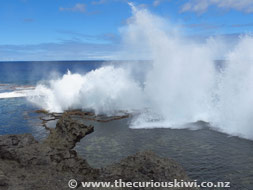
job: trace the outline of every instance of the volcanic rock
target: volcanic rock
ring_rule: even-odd
[[[87,135],[93,132],[94,128],[80,123],[74,120],[65,112],[57,123],[55,128],[50,130],[49,137],[42,142],[37,142],[31,134],[11,135],[6,135],[0,136],[0,190],[54,190],[71,189],[67,186],[70,179],[74,179],[78,181],[77,189],[84,189],[79,182],[100,181],[107,181],[112,182],[119,179],[126,182],[145,181],[172,181],[175,179],[188,181],[189,179],[180,165],[172,160],[158,157],[153,152],[144,152],[125,158],[121,162],[99,169],[92,168],[85,160],[78,156],[77,152],[73,149],[80,140]],[[158,188],[143,188],[146,189],[160,189]],[[114,188],[103,188],[106,189],[116,189]],[[94,188],[84,188],[87,189],[96,189]],[[137,189],[135,188],[126,188],[129,189]]]

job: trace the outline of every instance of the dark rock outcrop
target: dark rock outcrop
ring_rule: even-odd
[[[173,160],[159,157],[152,152],[149,151],[145,152],[141,152],[134,155],[121,160],[121,162],[111,165],[102,170],[102,178],[108,181],[114,181],[116,177],[125,181],[136,182],[134,181],[143,182],[149,181],[151,180],[164,182],[169,181],[173,181],[174,179],[178,179],[189,180],[189,179],[184,171],[181,166],[174,161]]]
[[[86,126],[82,124],[78,123],[70,118],[68,114],[64,114],[61,119],[57,122],[55,129],[51,129],[51,131],[49,137],[43,143],[53,148],[64,149],[71,149],[75,147],[76,142],[78,142],[84,137],[88,134],[92,133],[94,131],[94,127],[90,126]]]
[[[29,134],[15,135],[8,135],[0,136],[0,190],[35,190],[43,189],[51,190],[64,189],[69,189],[68,182],[71,179],[75,179],[80,182],[83,181],[109,181],[113,182],[117,179],[121,179],[126,182],[145,181],[173,181],[174,179],[183,180],[189,180],[182,168],[177,163],[172,160],[161,158],[150,152],[145,152],[130,156],[117,163],[102,169],[95,169],[89,166],[86,160],[79,157],[74,148],[76,144],[82,138],[93,131],[93,126],[86,126],[75,121],[67,114],[64,114],[58,122],[55,129],[50,129],[50,134],[46,140],[40,143],[35,140],[33,136]],[[77,188],[83,189],[80,185]],[[113,188],[104,188],[108,190]]]

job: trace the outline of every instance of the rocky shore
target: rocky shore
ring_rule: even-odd
[[[68,186],[69,179],[74,179],[78,182],[93,181],[106,181],[113,182],[120,179],[125,182],[147,182],[153,180],[154,182],[159,181],[167,182],[175,179],[189,181],[189,179],[181,166],[171,159],[161,158],[150,152],[142,152],[126,158],[117,163],[108,166],[104,168],[98,169],[92,168],[87,161],[80,157],[73,148],[82,138],[94,131],[94,127],[82,124],[71,118],[71,114],[66,112],[62,114],[57,123],[55,128],[50,128],[50,134],[43,142],[37,142],[31,134],[13,135],[8,135],[0,136],[0,190],[51,190],[70,189]],[[79,183],[76,189],[90,189],[84,188]],[[144,189],[160,189],[158,188],[141,188]],[[129,189],[141,189],[139,188],[126,188]],[[107,189],[117,189],[115,188],[104,188]],[[190,188],[180,188],[183,189],[192,189]]]

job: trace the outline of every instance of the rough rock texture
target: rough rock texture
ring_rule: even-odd
[[[82,138],[88,134],[92,133],[94,131],[94,127],[90,126],[86,126],[82,124],[80,124],[73,120],[66,114],[64,114],[61,119],[57,122],[55,129],[51,129],[49,137],[44,141],[44,144],[48,145],[53,148],[64,149],[71,149],[75,147],[76,142],[79,142]]]
[[[172,160],[159,157],[152,152],[149,151],[145,152],[141,152],[134,155],[121,160],[121,162],[111,165],[102,170],[102,178],[107,180],[105,181],[110,181],[115,180],[116,176],[124,181],[132,181],[130,182],[139,181],[150,181],[151,179],[155,181],[172,181],[175,179],[182,179],[189,180],[189,179],[184,171],[181,166],[179,166],[176,162]]]
[[[67,186],[70,179],[75,179],[79,182],[84,181],[109,181],[113,182],[117,179],[121,179],[126,182],[145,181],[173,181],[175,178],[181,180],[189,180],[182,168],[178,164],[171,160],[158,157],[154,154],[150,152],[139,153],[133,156],[130,156],[120,162],[99,170],[90,167],[86,160],[79,157],[73,148],[78,141],[82,138],[93,131],[93,127],[81,124],[71,119],[68,114],[64,114],[58,122],[55,129],[50,129],[50,134],[44,142],[40,143],[35,140],[33,136],[29,134],[17,135],[8,135],[0,136],[0,190],[45,190],[71,189]],[[83,188],[80,183],[77,189],[93,189],[91,188]],[[144,188],[147,189],[160,189],[158,188]],[[114,188],[104,188],[107,189],[116,189]],[[135,188],[127,188],[130,189],[137,189]]]

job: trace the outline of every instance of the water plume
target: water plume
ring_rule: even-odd
[[[143,107],[143,103],[142,90],[138,83],[133,80],[132,79],[127,71],[121,68],[116,68],[113,66],[105,66],[83,75],[77,74],[72,74],[70,71],[61,78],[55,80],[51,80],[48,85],[41,84],[37,86],[33,94],[29,98],[29,100],[49,111],[54,112],[61,112],[70,109],[93,109],[97,114],[101,113],[112,114],[118,110],[130,110]]]
[[[252,127],[253,119],[253,36],[244,36],[240,38],[239,43],[235,46],[233,50],[229,52],[226,56],[227,64],[221,75],[218,85],[217,95],[218,99],[213,109],[212,121],[214,126],[218,127],[218,129],[224,132],[234,135],[238,135],[246,138],[253,139],[253,125]]]
[[[122,50],[120,54],[122,59],[148,59],[152,60],[152,68],[145,71],[143,81],[139,81],[138,77],[134,77],[132,70],[124,67],[105,66],[92,71],[84,75],[68,73],[58,79],[50,81],[48,85],[41,84],[37,86],[33,95],[29,96],[29,100],[50,111],[62,111],[68,109],[93,109],[97,113],[113,114],[119,110],[138,110],[142,113],[131,122],[131,128],[152,128],[161,127],[182,128],[188,126],[182,124],[203,120],[211,123],[214,128],[232,135],[238,135],[253,140],[253,129],[251,125],[253,121],[253,70],[252,66],[253,54],[253,38],[249,36],[242,36],[235,47],[229,48],[223,40],[211,37],[200,43],[185,37],[178,27],[171,24],[166,20],[149,12],[145,9],[138,9],[131,2],[133,16],[128,19],[128,25],[120,29],[122,36]],[[218,66],[215,60],[219,58],[226,58],[225,66]],[[141,70],[143,64],[135,64],[134,69]]]

